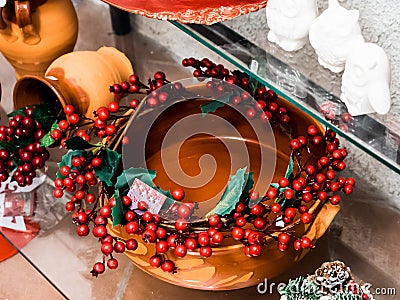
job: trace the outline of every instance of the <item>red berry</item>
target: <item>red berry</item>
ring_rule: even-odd
[[[333,195],[330,199],[331,204],[335,205],[339,204],[341,199],[339,195]]]
[[[278,243],[278,249],[283,252],[287,250],[288,246],[288,244],[284,243]]]
[[[260,204],[255,205],[252,207],[251,208],[251,214],[252,214],[256,216],[260,216],[264,214],[265,212],[265,208],[262,204],[258,203]]]
[[[87,221],[88,220],[87,215],[85,212],[79,212],[76,217],[77,218],[79,223],[81,224],[85,224]]]
[[[239,213],[244,211],[244,210],[246,206],[245,207],[244,203],[240,202],[238,202],[235,207],[235,211]]]
[[[241,240],[243,238],[244,234],[244,230],[240,227],[233,227],[231,231],[232,238],[236,240]]]
[[[177,237],[177,235],[173,235],[175,234],[171,235],[167,238],[167,241],[170,248],[174,249],[177,245],[176,241]]]
[[[202,246],[208,246],[210,242],[210,238],[208,234],[205,232],[203,232],[199,234],[197,240],[199,245]]]
[[[324,191],[320,191],[318,194],[318,199],[322,200],[320,201],[325,201],[327,198],[327,193]]]
[[[343,192],[347,195],[351,194],[353,191],[353,186],[348,184],[346,184],[343,188]]]
[[[191,210],[187,205],[182,204],[178,207],[178,211],[177,212],[180,217],[184,219],[188,218],[191,214],[192,211]]]
[[[131,206],[132,202],[132,199],[128,196],[123,196],[121,199],[122,204],[127,207]]]
[[[300,149],[301,145],[301,144],[297,139],[293,139],[292,141],[291,139],[290,146],[292,150],[296,150]]]
[[[318,134],[318,130],[314,125],[310,125],[307,129],[307,131],[308,135],[313,136],[314,136]]]
[[[132,222],[128,222],[125,226],[125,229],[128,234],[134,234],[138,233],[139,229],[139,226],[137,222],[135,221],[130,221]]]
[[[93,266],[92,274],[95,276],[98,276],[96,275],[104,273],[105,269],[105,267],[104,263],[98,262]]]
[[[315,145],[319,145],[322,141],[322,137],[318,135],[319,136],[314,136],[313,139],[313,144]]]
[[[211,238],[212,243],[217,244],[217,245],[221,243],[224,239],[224,237],[222,233],[220,232],[216,232]]]
[[[174,252],[175,256],[179,258],[183,258],[187,253],[187,249],[185,245],[179,245],[175,248]]]
[[[75,208],[75,206],[74,202],[70,201],[69,201],[65,204],[65,208],[68,212],[72,212]]]
[[[279,186],[282,188],[288,187],[289,185],[289,180],[285,178],[281,178],[279,181]]]
[[[158,254],[163,254],[167,252],[169,248],[168,243],[167,241],[161,240],[162,241],[158,241],[156,245],[156,250]]]
[[[270,112],[266,111],[265,111],[261,113],[260,118],[264,123],[270,122],[268,121],[272,119],[272,114]]]
[[[162,260],[160,256],[161,255],[154,255],[150,258],[149,262],[150,266],[151,266],[155,268],[157,268],[161,266]]]
[[[354,186],[355,184],[355,179],[353,178],[348,178],[345,180],[345,184],[348,185]]]
[[[96,111],[97,116],[100,120],[105,121],[107,121],[109,118],[109,112],[107,108],[105,107],[99,107]]]
[[[210,226],[214,227],[218,225],[220,221],[220,217],[217,215],[213,215],[208,218],[208,222]]]
[[[68,118],[69,123],[74,125],[78,123],[80,119],[79,116],[79,115],[74,113],[74,114],[69,115]]]
[[[176,189],[173,189],[171,193],[174,200],[179,201],[183,200],[183,199],[185,195],[185,193],[183,189],[179,188],[174,188]]]
[[[96,157],[92,159],[91,163],[94,168],[96,168],[100,167],[102,163],[102,159],[100,157]]]
[[[53,140],[58,140],[60,139],[62,134],[60,130],[58,129],[54,129],[51,133],[51,138],[55,139]]]
[[[90,193],[86,195],[86,202],[89,204],[95,203],[93,202],[97,199],[96,198],[94,194],[90,194]]]
[[[175,223],[175,229],[179,231],[184,231],[188,229],[188,224],[186,220],[182,219],[178,219]]]
[[[153,243],[155,242],[157,237],[156,238],[156,233],[152,230],[145,230],[142,234],[142,238],[145,243]]]
[[[70,168],[67,166],[62,166],[59,171],[61,175],[65,177],[66,176],[68,176],[70,172]]]
[[[139,104],[139,100],[135,99],[131,99],[133,100],[130,100],[130,107],[134,109],[135,109],[137,108]]]
[[[212,248],[209,246],[204,246],[200,248],[200,255],[205,258],[210,257],[212,254]]]
[[[254,118],[256,115],[256,110],[252,108],[249,108],[246,113],[246,116],[250,119],[254,119]]]
[[[287,244],[290,240],[290,236],[286,233],[281,233],[278,235],[278,239],[280,243]]]
[[[287,189],[284,191],[284,195],[286,199],[293,199],[295,195],[294,191],[291,189]]]
[[[110,124],[111,125],[107,125],[105,128],[105,131],[107,135],[111,136],[111,135],[115,134],[116,130],[116,127],[114,125]]]
[[[281,205],[277,203],[275,203],[271,205],[271,211],[275,213],[279,213],[281,209]]]
[[[112,258],[108,260],[107,263],[108,268],[112,269],[116,269],[118,266],[118,261],[114,258]]]
[[[315,167],[311,165],[308,165],[306,168],[306,170],[307,174],[311,175],[314,174],[315,171]]]
[[[302,237],[300,241],[301,245],[301,248],[306,249],[311,247],[311,240],[307,237]]]
[[[109,103],[108,106],[108,110],[113,113],[114,113],[118,112],[119,108],[119,106],[118,102],[112,101],[114,102]]]
[[[197,243],[196,239],[192,238],[187,238],[185,242],[185,245],[188,250],[193,250],[197,248]]]
[[[238,227],[242,227],[246,225],[247,221],[245,217],[240,217],[236,219],[236,224]]]
[[[107,236],[101,239],[101,243],[103,244],[104,243],[111,243],[111,245],[113,241],[113,237],[111,235],[107,235]]]
[[[97,226],[95,226],[92,231],[93,235],[96,237],[101,238],[106,236],[107,235],[107,231],[105,226],[101,225]]]
[[[147,205],[146,202],[142,201],[139,201],[138,204],[138,209],[142,211],[146,210],[147,209]]]
[[[296,216],[296,212],[294,208],[287,208],[285,211],[285,217],[292,219]]]
[[[256,257],[260,255],[262,250],[262,246],[260,245],[258,245],[254,244],[256,245],[251,245],[249,251],[250,255],[254,257]]]
[[[301,217],[301,222],[305,224],[306,224],[310,223],[312,219],[312,215],[310,213],[306,212],[302,214]]]
[[[126,242],[126,246],[127,250],[135,251],[137,249],[138,245],[137,241],[134,239],[128,239]]]
[[[164,239],[166,237],[167,233],[167,232],[164,228],[160,227],[158,229],[157,227],[156,233],[157,237],[161,239]]]
[[[88,235],[90,230],[89,231],[89,227],[85,224],[82,224],[77,227],[76,231],[79,236],[86,236]]]
[[[60,188],[55,188],[53,192],[54,197],[57,198],[61,198],[63,195],[63,190]]]
[[[106,205],[105,205],[100,208],[100,215],[104,217],[104,218],[108,218],[111,217],[111,211],[112,211],[110,206]]]
[[[169,273],[173,273],[175,270],[175,264],[170,260],[165,260],[161,265],[162,270],[165,272]]]
[[[106,243],[102,243],[101,248],[102,253],[106,255],[110,255],[112,253],[114,249],[112,243],[108,242],[104,242]]]
[[[68,115],[70,115],[74,113],[74,107],[71,105],[65,105],[63,109],[65,114]]]
[[[294,249],[297,251],[301,249],[302,248],[301,245],[301,241],[302,240],[298,239],[294,241]]]
[[[100,215],[96,217],[94,223],[97,225],[106,225],[107,223],[107,219],[102,216],[100,216]]]

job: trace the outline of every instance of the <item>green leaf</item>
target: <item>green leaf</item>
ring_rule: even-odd
[[[293,169],[294,163],[293,157],[291,154],[288,166],[285,174],[285,178],[289,179],[289,178],[292,174],[293,173]]]
[[[101,165],[99,168],[95,168],[95,173],[99,180],[103,182],[108,186],[113,186],[112,179],[114,177],[117,167],[118,167],[121,156],[118,152],[111,150],[108,148],[106,148],[105,151],[101,151],[99,155],[102,161]]]
[[[253,187],[254,183],[253,175],[254,177],[254,172],[248,172],[250,173],[246,173],[245,176],[246,184],[241,195],[241,197],[248,197],[250,193],[250,191]]]
[[[9,143],[3,142],[5,141],[0,141],[0,149],[4,149],[10,152],[15,152],[19,149],[14,145]]]
[[[238,170],[235,175],[231,176],[227,186],[220,200],[216,206],[206,216],[206,218],[214,214],[222,216],[228,214],[233,210],[240,199],[241,194],[242,195],[246,179],[246,175],[245,171],[247,167],[245,167]]]
[[[202,112],[202,116],[204,116],[209,113],[215,112],[218,108],[223,107],[227,102],[228,104],[229,100],[233,93],[228,93],[230,94],[225,94],[223,97],[213,100],[206,104],[200,106]]]
[[[115,186],[115,189],[120,191],[122,194],[126,194],[135,179],[136,178],[137,178],[143,182],[150,186],[153,186],[153,180],[156,176],[156,172],[153,170],[149,170],[142,168],[130,168],[128,169],[123,171],[121,175],[117,177],[117,182]]]
[[[76,156],[88,156],[88,154],[86,151],[78,150],[69,150],[62,158],[61,162],[57,163],[58,167],[57,175],[56,173],[57,178],[65,178],[65,176],[62,176],[59,171],[59,169],[63,166],[67,166],[71,167],[72,163],[72,158]]]
[[[279,289],[278,291],[282,296],[285,295],[287,299],[296,300],[308,299],[309,300],[316,300],[321,298],[322,294],[320,287],[311,280],[306,279],[301,276],[293,280],[290,280],[288,284],[283,288]]]
[[[97,145],[93,145],[88,142],[81,137],[77,136],[75,136],[65,141],[65,146],[67,149],[76,150],[83,150],[91,148],[96,146]]]
[[[44,147],[48,147],[55,143],[55,140],[51,137],[51,133],[53,130],[58,128],[58,122],[59,121],[55,120],[50,129],[40,141],[41,146]]]
[[[114,207],[112,207],[112,211],[113,225],[114,226],[121,224],[122,224],[123,216],[123,207],[120,194],[118,190],[116,190],[114,196],[113,196],[115,199],[115,203],[116,203]]]
[[[50,130],[50,129],[52,125],[57,119],[57,113],[54,106],[48,103],[43,103],[45,104],[40,104],[35,106],[33,110],[32,116],[36,121],[40,122],[46,131]]]
[[[24,116],[25,114],[25,108],[20,108],[22,109],[18,109],[13,111],[6,115],[10,118],[15,117],[13,116],[19,115]]]

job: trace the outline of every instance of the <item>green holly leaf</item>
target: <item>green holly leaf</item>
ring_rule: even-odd
[[[3,142],[5,141],[0,141],[0,149],[4,149],[10,152],[15,152],[19,149],[14,145],[9,143]]]
[[[123,171],[121,175],[117,177],[117,182],[115,186],[116,190],[119,190],[122,194],[126,194],[135,179],[136,178],[137,178],[143,182],[150,186],[153,186],[153,180],[156,176],[156,172],[153,170],[149,170],[142,168],[130,168],[128,169]]]
[[[206,214],[206,218],[214,214],[222,216],[228,214],[233,210],[240,199],[241,194],[242,195],[246,181],[246,173],[245,173],[247,166],[238,170],[235,175],[231,176],[227,186],[220,200],[213,210]]]
[[[291,154],[288,166],[285,174],[285,178],[289,179],[290,175],[291,176],[293,172],[294,162],[293,157]]]
[[[112,178],[114,178],[115,173],[118,166],[121,158],[121,154],[108,148],[104,149],[106,150],[100,152],[99,157],[101,158],[102,162],[100,167],[96,168],[95,169],[95,173],[99,180],[103,182],[108,186],[113,186]]]
[[[22,109],[18,109],[13,111],[6,115],[10,118],[15,117],[13,116],[19,115],[24,116],[25,114],[25,108],[20,108]]]
[[[72,158],[76,156],[83,156],[87,157],[89,156],[88,152],[80,150],[69,150],[62,158],[60,162],[56,165],[58,165],[58,169],[57,174],[56,173],[57,178],[64,178],[62,179],[66,178],[60,174],[59,169],[63,166],[67,166],[71,167],[72,165]]]
[[[65,141],[65,146],[67,149],[76,150],[83,150],[91,148],[97,146],[92,144],[91,144],[85,140],[81,137],[77,136],[75,136]]]
[[[202,116],[204,116],[209,113],[215,112],[218,108],[223,107],[227,102],[228,104],[229,100],[233,93],[227,93],[229,94],[225,94],[223,97],[213,100],[206,104],[200,106],[202,112]]]
[[[44,147],[48,147],[55,143],[55,140],[51,137],[51,133],[53,130],[58,128],[58,122],[59,121],[55,120],[50,129],[40,141],[41,146]]]
[[[254,180],[253,175],[254,177],[254,172],[250,172],[245,174],[245,178],[246,184],[243,190],[241,197],[248,197],[250,193],[250,190],[253,188],[254,184]]]
[[[115,203],[116,203],[114,207],[112,207],[112,212],[113,226],[115,226],[121,224],[122,224],[123,216],[123,207],[119,190],[116,190],[114,196],[113,196],[115,199]]]
[[[42,124],[42,125],[46,131],[50,130],[50,129],[52,125],[57,119],[57,112],[54,106],[49,103],[45,103],[43,104],[35,105],[32,114],[32,118],[33,118],[37,121]]]

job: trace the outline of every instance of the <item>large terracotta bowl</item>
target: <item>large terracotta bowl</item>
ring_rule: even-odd
[[[213,249],[213,255],[206,259],[201,257],[198,251],[191,251],[183,258],[176,258],[171,249],[166,254],[166,258],[174,261],[178,269],[176,274],[165,273],[159,268],[154,268],[149,265],[149,258],[155,254],[155,244],[145,244],[140,236],[127,234],[123,226],[113,226],[109,223],[108,231],[111,235],[126,240],[133,237],[140,243],[136,251],[125,251],[125,253],[138,268],[161,280],[184,287],[196,289],[211,290],[229,290],[242,288],[254,285],[262,281],[266,278],[270,279],[289,270],[292,266],[303,258],[309,250],[295,251],[292,246],[285,252],[278,251],[276,239],[268,238],[259,257],[250,258],[244,255],[244,246],[230,238],[226,238],[223,244],[218,248]],[[162,113],[149,131],[147,143],[145,149],[148,168],[157,170],[155,184],[164,189],[171,189],[176,187],[162,170],[163,168],[159,154],[162,138],[174,122],[187,116],[199,112],[198,100],[177,102],[171,109],[174,113]],[[313,242],[323,235],[338,211],[340,207],[321,203],[316,201],[309,211],[318,213],[313,223],[305,225],[300,222],[298,214],[290,226],[295,231],[297,236],[307,235]],[[224,158],[224,151],[220,149],[219,141],[213,137],[197,136],[185,144],[179,151],[179,157],[183,164],[182,168],[190,169],[190,160],[185,160],[189,155],[193,157],[194,150],[200,156],[205,153],[210,153],[210,149],[215,149],[212,154],[217,161]],[[276,147],[276,169],[271,182],[276,182],[285,175],[289,161],[291,151],[289,146],[290,138],[279,126],[273,125]],[[259,146],[246,122],[240,123],[238,115],[228,108],[214,113],[236,123],[243,139],[249,146],[252,168],[255,172],[254,176],[256,181],[260,174],[258,156],[253,154]],[[293,105],[282,99],[278,99],[279,104],[283,104],[287,109],[291,117],[290,126],[294,137],[305,134],[308,125],[314,124],[323,132],[321,125],[315,120]],[[197,199],[212,189],[219,190],[221,183],[218,179],[205,189],[190,189],[184,200]],[[140,114],[135,114],[130,124],[137,118],[152,118],[151,114],[159,114],[156,108]],[[222,163],[219,172],[215,177],[225,178],[229,171],[225,171]],[[310,159],[310,163],[316,163],[318,155],[311,157],[304,155],[302,159],[306,160]],[[195,163],[191,168],[197,168],[198,159],[194,159]],[[140,121],[136,129],[141,132]],[[121,145],[116,145],[116,149],[121,149]],[[325,146],[321,144],[321,154]],[[268,147],[271,145],[261,145],[261,147]],[[124,165],[125,170],[131,166]],[[133,152],[132,157],[137,155]]]

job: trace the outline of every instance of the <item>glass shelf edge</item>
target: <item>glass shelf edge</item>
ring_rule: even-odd
[[[303,110],[311,116],[326,126],[334,131],[339,135],[381,163],[400,175],[400,165],[377,150],[370,146],[365,142],[359,139],[352,134],[344,132],[321,116],[319,113],[308,107],[300,103],[300,100],[296,100],[293,96],[288,96],[289,92],[284,92],[282,87],[279,86],[272,82],[270,82],[249,70],[246,64],[235,59],[233,55],[222,50],[211,41],[189,28],[189,26],[175,21],[170,21],[170,23],[214,52],[219,55],[254,79],[258,81],[274,91],[279,95],[299,108]]]

